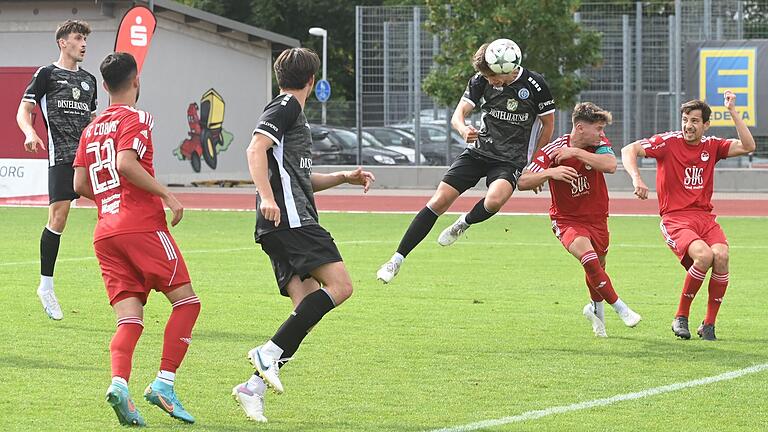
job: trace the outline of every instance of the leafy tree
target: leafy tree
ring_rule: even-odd
[[[493,0],[454,0],[447,4],[442,0],[426,0],[429,16],[427,28],[440,38],[440,53],[436,59],[437,66],[426,79],[423,88],[443,105],[452,106],[456,103],[468,80],[474,72],[471,63],[472,56],[482,44],[503,37],[512,39],[520,46],[523,53],[523,66],[543,74],[547,81],[559,107],[570,107],[578,94],[587,84],[587,80],[576,72],[582,67],[596,65],[600,59],[600,38],[597,33],[583,29],[572,18],[579,5],[579,0],[519,0],[504,2]]]

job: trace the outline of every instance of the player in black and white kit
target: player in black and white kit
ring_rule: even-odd
[[[499,211],[511,196],[516,186],[517,180],[532,154],[550,141],[554,128],[554,100],[544,79],[540,74],[523,68],[520,64],[510,73],[495,74],[486,62],[484,53],[490,44],[486,43],[479,48],[473,58],[473,65],[477,73],[470,79],[464,94],[457,106],[451,120],[452,127],[460,133],[468,144],[468,148],[458,156],[444,176],[435,193],[424,208],[415,217],[403,237],[395,254],[377,270],[377,278],[387,284],[397,275],[404,259],[429,233],[437,220],[463,192],[476,185],[481,178],[485,177],[488,191],[469,213],[461,215],[457,221],[442,232],[437,241],[442,246],[451,245],[472,225],[486,220]],[[479,131],[465,123],[465,119],[478,105],[481,111],[481,127]]]
[[[267,105],[260,118],[247,152],[250,173],[257,188],[257,214],[255,239],[270,258],[281,295],[290,297],[295,309],[270,340],[250,351],[247,355],[257,372],[247,381],[235,387],[232,393],[250,420],[265,422],[263,396],[268,385],[280,394],[284,390],[278,374],[280,366],[293,355],[308,332],[326,313],[346,300],[352,293],[352,283],[340,254],[330,234],[319,225],[313,193],[345,183],[360,185],[367,191],[374,179],[372,174],[361,169],[326,174],[312,173],[311,132],[302,108],[314,85],[314,78],[320,63],[318,56],[312,51],[304,48],[294,48],[283,51],[275,62],[274,69],[281,93]]]
[[[52,319],[61,320],[63,315],[54,291],[53,276],[61,236],[66,224],[71,202],[78,197],[73,188],[74,171],[72,165],[81,134],[95,114],[97,101],[97,81],[93,75],[80,68],[78,64],[83,61],[86,50],[86,39],[92,30],[86,22],[69,20],[57,27],[56,40],[60,53],[58,61],[38,69],[24,93],[17,114],[17,122],[25,137],[25,148],[28,152],[47,151],[49,167],[48,174],[49,214],[47,224],[42,233],[40,243],[41,279],[37,292],[46,313]],[[36,104],[40,106],[48,134],[48,146],[47,150],[34,129],[31,115]]]

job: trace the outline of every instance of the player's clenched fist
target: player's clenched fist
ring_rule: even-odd
[[[266,220],[273,221],[276,227],[280,225],[281,213],[279,207],[273,199],[262,197],[259,209]]]

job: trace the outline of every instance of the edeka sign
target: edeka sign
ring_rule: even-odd
[[[720,128],[733,128],[733,122],[730,114],[723,104],[725,90],[731,90],[736,96],[736,110],[755,135],[768,135],[768,126],[765,121],[757,121],[768,116],[768,59],[768,40],[750,40],[748,41],[708,41],[688,44],[688,62],[687,99],[699,98],[707,102],[713,110],[710,120],[714,133],[730,136],[726,129],[718,130]]]

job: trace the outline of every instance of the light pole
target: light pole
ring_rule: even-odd
[[[323,37],[322,60],[322,80],[326,80],[327,62],[327,30],[323,28],[317,27],[313,27],[309,29],[309,34],[314,36]],[[326,123],[326,103],[324,100],[322,103],[322,112],[321,121],[324,126]]]

